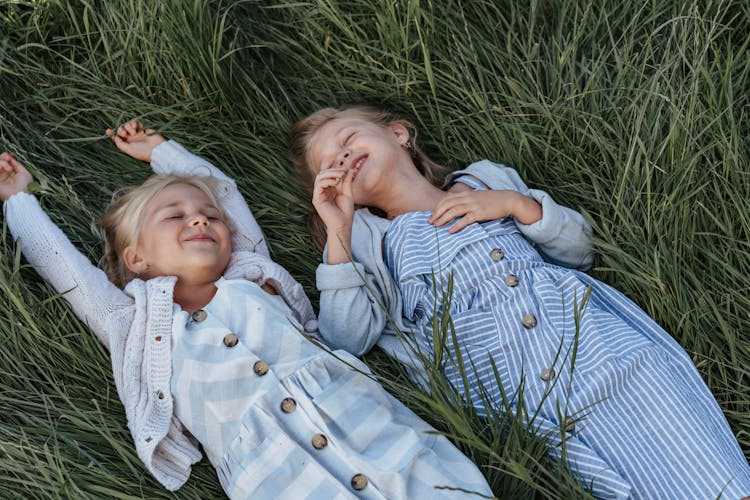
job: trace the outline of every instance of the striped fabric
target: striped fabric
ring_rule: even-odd
[[[344,351],[329,352],[309,342],[300,334],[301,328],[282,299],[262,291],[254,282],[220,279],[215,297],[204,309],[190,316],[176,307],[173,336],[173,375],[171,385],[177,417],[201,444],[212,464],[216,467],[223,487],[231,498],[317,499],[370,498],[374,499],[455,498],[474,496],[434,488],[442,485],[490,495],[489,488],[479,470],[450,443],[368,377],[366,365]]]
[[[532,425],[552,440],[551,454],[559,458],[564,453],[571,468],[600,498],[717,498],[737,499],[750,494],[750,469],[720,409],[686,352],[660,327],[624,295],[585,274],[544,262],[510,218],[473,224],[453,236],[448,233],[450,224],[437,228],[428,223],[429,212],[411,212],[395,218],[385,236],[384,259],[403,295],[404,316],[416,322],[424,332],[429,332],[432,315],[443,313],[440,294],[452,274],[454,282],[450,313],[459,341],[459,350],[471,371],[470,387],[464,387],[456,369],[456,355],[449,341],[443,358],[445,373],[459,391],[469,395],[478,412],[486,414],[480,384],[496,403],[501,401],[501,390],[509,397],[522,397],[529,412],[540,410]],[[421,336],[422,347],[436,353],[431,332]],[[477,190],[483,187],[466,175],[459,179]],[[494,377],[493,362],[501,378]],[[438,298],[432,280],[437,280]]]

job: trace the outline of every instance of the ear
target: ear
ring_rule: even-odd
[[[127,268],[132,272],[136,274],[141,274],[147,270],[148,265],[135,246],[132,245],[125,248],[122,254],[122,258]]]
[[[398,122],[394,122],[389,124],[389,128],[396,138],[398,142],[401,146],[405,146],[409,142],[410,136],[409,130],[402,123]]]

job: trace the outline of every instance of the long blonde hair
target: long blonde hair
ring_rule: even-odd
[[[125,264],[122,258],[123,251],[129,246],[137,244],[140,230],[144,220],[147,205],[151,199],[169,186],[176,184],[186,184],[194,187],[202,191],[219,211],[222,218],[226,219],[212,190],[215,182],[212,178],[193,176],[189,177],[152,175],[142,185],[124,187],[115,192],[99,223],[105,242],[105,253],[103,259],[102,266],[109,279],[117,286],[121,288],[137,276]]]
[[[292,164],[299,175],[305,183],[311,194],[316,174],[310,163],[310,146],[315,133],[332,120],[350,118],[357,119],[378,125],[384,128],[392,124],[399,124],[405,127],[409,133],[409,138],[407,148],[410,152],[414,164],[419,172],[429,181],[436,186],[440,186],[448,170],[428,157],[416,143],[417,132],[416,128],[412,123],[389,112],[368,105],[347,105],[337,108],[323,108],[300,120],[293,125],[291,131],[292,136],[290,150]],[[321,250],[325,246],[326,238],[326,228],[316,211],[312,210],[307,221],[308,228],[315,244]]]

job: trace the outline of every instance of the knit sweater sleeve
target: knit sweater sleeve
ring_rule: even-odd
[[[158,145],[152,152],[151,166],[154,172],[161,175],[198,176],[211,177],[219,181],[214,189],[214,193],[234,229],[232,237],[232,246],[235,251],[243,251],[256,252],[268,257],[269,253],[265,237],[251,211],[237,187],[236,183],[220,170],[205,159],[190,152],[177,142],[170,140]]]
[[[92,264],[89,259],[76,249],[62,231],[57,227],[43,210],[34,196],[26,193],[20,192],[9,198],[4,204],[5,215],[8,227],[13,237],[17,240],[26,259],[47,282],[67,300],[76,315],[92,329],[102,343],[109,349],[113,339],[109,339],[110,332],[121,332],[123,328],[113,328],[113,322],[127,323],[123,315],[132,314],[133,301],[121,290],[111,283],[104,272]]]

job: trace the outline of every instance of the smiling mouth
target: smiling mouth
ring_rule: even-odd
[[[199,234],[190,237],[186,239],[186,241],[193,242],[209,242],[214,243],[215,241],[213,238],[206,234]]]
[[[360,169],[361,169],[368,157],[368,155],[362,155],[355,160],[357,161],[354,161],[350,170],[352,174],[352,181],[355,179]]]

